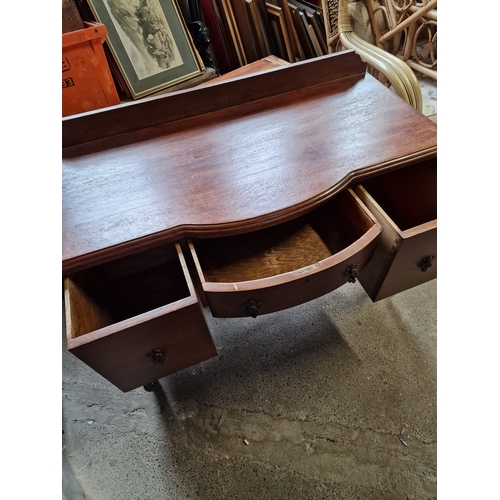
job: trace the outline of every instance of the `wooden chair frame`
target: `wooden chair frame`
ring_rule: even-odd
[[[378,6],[374,0],[365,0],[365,4],[369,14],[377,46],[397,56],[406,62],[411,68],[437,80],[437,0],[379,0]],[[381,13],[384,21],[383,26],[379,21],[380,17],[376,13]]]
[[[386,78],[395,91],[397,95],[419,111],[422,111],[422,96],[418,81],[414,73],[403,60],[386,50],[363,40],[354,32],[349,18],[348,7],[348,0],[321,0],[325,14],[325,26],[327,34],[327,42],[330,52],[336,52],[340,43],[343,47],[354,50],[368,65]],[[372,9],[373,16],[376,10]]]

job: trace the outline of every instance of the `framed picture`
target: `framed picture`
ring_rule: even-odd
[[[105,25],[108,32],[106,39],[109,48],[132,98],[136,99],[163,89],[203,73],[203,64],[190,36],[175,0],[87,0],[90,7],[97,21]]]
[[[289,38],[287,30],[285,18],[283,14],[282,8],[270,3],[266,2],[266,6],[271,28],[275,36],[278,45],[279,57],[290,62],[294,62],[294,57],[292,47]]]

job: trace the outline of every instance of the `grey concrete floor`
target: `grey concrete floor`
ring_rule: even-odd
[[[220,356],[161,380],[153,393],[140,388],[124,394],[66,351],[63,339],[62,409],[63,419],[63,487],[67,500],[232,499],[304,499],[436,499],[436,355],[437,281],[433,281],[373,304],[359,284],[347,284],[325,296],[298,307],[253,319],[215,319],[205,311]],[[404,445],[399,436],[404,426],[409,434]]]

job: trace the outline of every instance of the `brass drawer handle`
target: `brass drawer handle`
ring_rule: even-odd
[[[163,364],[167,358],[166,355],[166,349],[162,348],[154,348],[147,356],[152,358],[153,365],[154,364]]]
[[[256,318],[260,313],[260,307],[261,303],[258,301],[252,300],[250,300],[242,304],[245,307],[247,316],[251,316],[252,318]]]
[[[433,255],[429,255],[422,259],[418,265],[419,265],[420,269],[422,272],[426,272],[431,266],[432,268],[432,261],[434,258],[434,256]]]
[[[359,275],[359,271],[357,269],[357,264],[353,264],[349,266],[349,267],[345,272],[348,276],[348,282],[351,283],[355,283],[356,279]]]

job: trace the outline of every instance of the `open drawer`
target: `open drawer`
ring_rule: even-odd
[[[354,187],[355,191],[382,226],[383,230],[372,260],[359,276],[359,281],[374,302],[436,278],[437,274],[437,159],[432,159],[370,179]]]
[[[192,240],[188,242],[205,295],[214,317],[242,317],[270,313],[303,303],[325,294],[349,281],[355,281],[357,275],[370,259],[381,231],[380,226],[352,190],[348,189],[317,209],[297,219],[258,231],[230,237]]]
[[[160,378],[208,359],[216,355],[216,351],[187,269],[181,248],[177,243],[145,251],[88,269],[74,274],[64,280],[67,346],[72,353],[124,392],[152,382]]]

